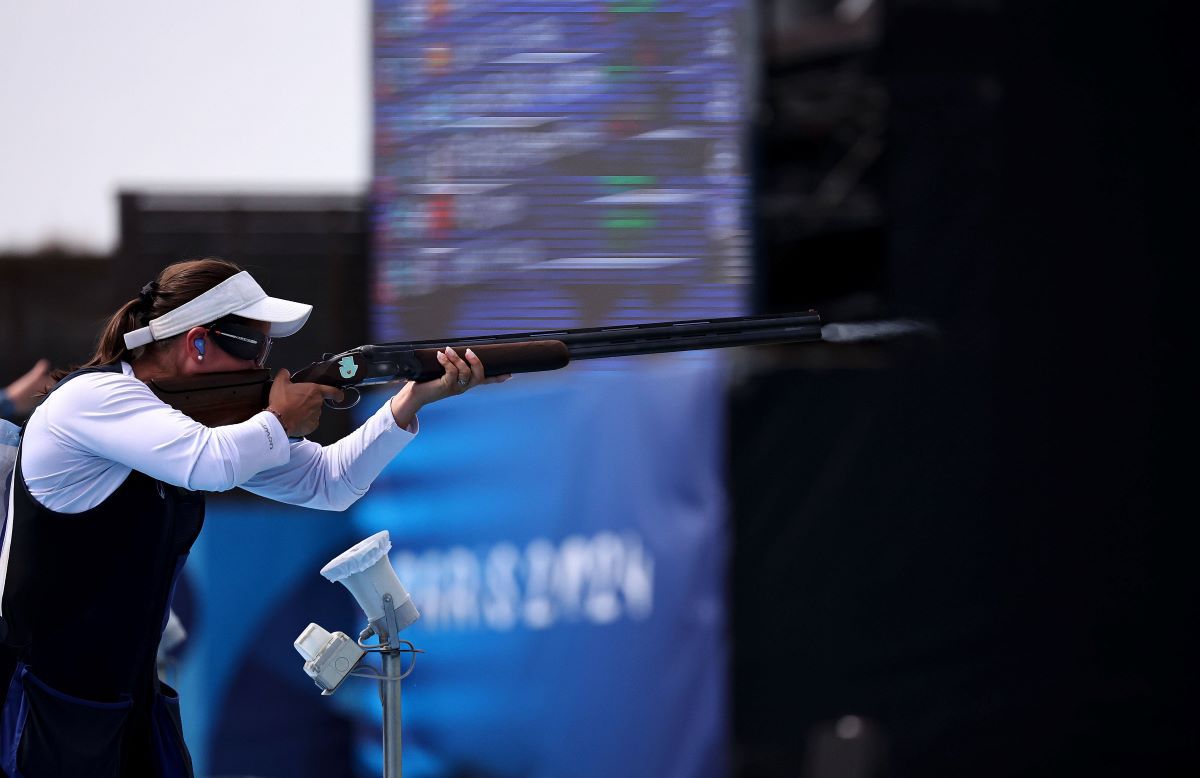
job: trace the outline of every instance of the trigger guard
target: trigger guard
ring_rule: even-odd
[[[344,388],[344,392],[348,398],[350,392],[353,392],[353,400],[339,404],[328,399],[324,401],[325,406],[334,410],[347,410],[356,406],[361,398],[361,392],[354,386]]]

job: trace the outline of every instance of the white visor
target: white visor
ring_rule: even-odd
[[[124,334],[126,348],[132,349],[185,332],[193,327],[206,325],[232,313],[247,319],[271,323],[269,334],[272,338],[284,337],[293,334],[301,328],[311,313],[312,306],[268,296],[247,271],[242,271],[220,283],[197,297],[162,316],[150,321],[149,326]]]

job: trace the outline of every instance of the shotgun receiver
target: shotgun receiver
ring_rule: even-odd
[[[444,373],[435,353],[450,346],[461,356],[470,347],[481,360],[487,376],[555,370],[577,360],[767,344],[821,340],[820,316],[815,310],[799,313],[676,321],[606,327],[542,331],[449,339],[365,345],[336,354],[330,354],[291,375],[292,382],[311,382],[340,388],[354,399],[335,408],[351,408],[359,399],[358,387],[404,380],[421,382],[436,379]],[[264,369],[227,373],[213,373],[189,378],[151,381],[149,386],[162,400],[209,427],[244,421],[266,407],[270,391],[270,372]]]

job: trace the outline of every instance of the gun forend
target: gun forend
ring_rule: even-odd
[[[536,341],[472,346],[468,347],[483,361],[485,376],[548,371],[562,368],[570,363],[570,354],[565,344],[556,340]],[[440,378],[445,372],[436,356],[438,349],[417,349],[412,352],[419,369],[411,379],[420,382]],[[466,346],[449,345],[461,357],[465,359]]]

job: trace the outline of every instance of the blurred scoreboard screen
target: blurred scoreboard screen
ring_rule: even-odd
[[[746,4],[738,0],[620,0],[609,2],[466,0],[376,0],[374,20],[374,129],[372,336],[375,342],[743,314],[748,299],[749,259],[743,150],[753,53]]]

